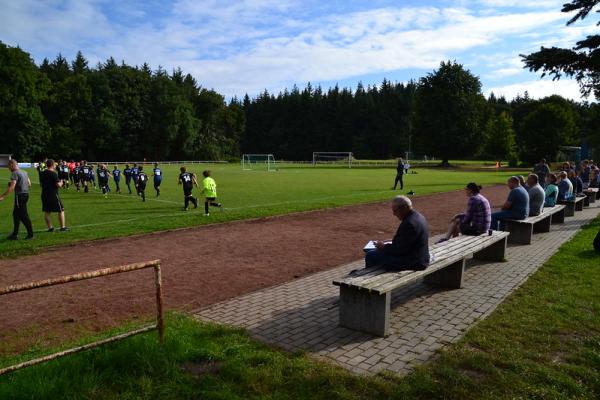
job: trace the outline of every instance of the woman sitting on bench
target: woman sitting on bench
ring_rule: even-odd
[[[445,237],[439,240],[438,243],[444,242],[452,237],[456,237],[460,234],[474,236],[480,235],[486,232],[490,229],[491,221],[491,208],[488,200],[480,193],[481,187],[474,183],[469,183],[465,189],[466,194],[469,199],[467,205],[467,209],[465,213],[455,215],[452,219],[450,225],[449,230]]]

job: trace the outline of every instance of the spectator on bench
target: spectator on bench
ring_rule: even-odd
[[[559,175],[560,179],[558,185],[559,192],[558,197],[558,201],[563,201],[570,200],[573,196],[573,185],[567,177],[567,172],[561,171]]]
[[[534,166],[533,173],[535,173],[538,177],[539,184],[543,187],[545,187],[546,179],[549,174],[550,174],[550,170],[548,164],[547,164],[545,159],[541,159],[539,163]]]
[[[537,174],[530,174],[527,179],[527,183],[529,199],[529,216],[537,216],[542,213],[545,200],[545,193],[543,188],[539,185],[538,178]]]
[[[491,225],[492,229],[503,230],[505,229],[505,219],[522,220],[527,218],[529,214],[529,196],[527,192],[520,184],[517,176],[513,176],[508,179],[507,185],[511,190],[507,199],[503,206],[501,211],[496,212],[491,215]]]
[[[381,241],[377,241],[375,245],[376,249],[366,253],[365,258],[365,267],[369,268],[382,266],[387,269],[396,271],[409,270],[425,270],[429,264],[429,254],[428,241],[429,237],[428,224],[423,215],[413,209],[411,200],[405,196],[395,196],[391,204],[393,215],[401,221],[402,221],[393,239],[392,243],[386,245]]]
[[[469,183],[465,189],[468,199],[467,209],[465,213],[455,215],[451,221],[449,230],[446,236],[438,241],[438,243],[445,241],[453,237],[459,236],[459,234],[475,236],[480,235],[486,232],[490,229],[491,219],[491,210],[489,202],[480,192],[481,187],[474,183]]]
[[[596,188],[600,187],[600,183],[599,176],[600,176],[597,169],[592,169],[590,173],[589,189],[590,188]]]
[[[554,207],[558,199],[559,190],[557,184],[557,178],[555,174],[550,174],[547,178],[547,184],[545,190],[545,200],[544,207]]]
[[[581,194],[583,191],[583,182],[581,178],[579,177],[575,171],[571,170],[568,174],[568,177],[573,187],[573,192],[576,196],[577,195]]]

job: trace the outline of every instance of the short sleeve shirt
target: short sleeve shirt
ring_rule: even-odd
[[[16,181],[15,192],[17,194],[29,193],[28,174],[24,171],[19,169],[11,172],[11,181]]]
[[[58,191],[57,184],[59,181],[56,171],[46,170],[42,172],[40,178],[40,182],[42,190],[42,196],[46,196],[50,197],[56,195]]]

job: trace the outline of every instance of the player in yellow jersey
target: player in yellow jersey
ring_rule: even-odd
[[[217,196],[217,186],[215,180],[211,176],[211,171],[206,169],[203,173],[204,178],[202,182],[202,194],[205,198],[205,216],[209,216],[209,205],[215,207],[222,208],[221,203],[216,202]]]

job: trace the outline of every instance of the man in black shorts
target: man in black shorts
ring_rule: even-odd
[[[145,202],[145,191],[148,179],[147,173],[143,172],[143,166],[139,166],[138,170],[136,186],[138,196],[142,196],[142,201]]]
[[[109,172],[106,167],[105,164],[100,164],[97,171],[98,179],[98,184],[105,198],[107,198],[107,193],[110,191],[109,186]]]
[[[78,192],[80,191],[81,173],[81,167],[79,162],[78,161],[75,165],[75,166],[71,175],[72,180],[76,188],[77,193]]]
[[[396,190],[397,184],[400,183],[400,189],[403,190],[403,177],[405,170],[405,166],[403,162],[402,158],[399,158],[397,164],[397,172],[394,185],[392,190]]]
[[[81,165],[80,168],[80,180],[83,186],[85,194],[89,192],[89,187],[91,168],[87,163],[88,162],[84,160]]]
[[[69,231],[65,224],[65,220],[64,207],[58,193],[58,189],[63,186],[64,182],[59,179],[56,170],[55,160],[49,159],[45,162],[47,167],[41,174],[40,179],[40,183],[42,190],[42,209],[44,213],[44,217],[48,228],[48,232],[53,232],[54,228],[52,224],[51,213],[55,212],[59,214],[60,231]]]
[[[184,198],[184,211],[188,211],[189,202],[191,201],[196,209],[198,205],[197,200],[192,194],[193,186],[198,187],[196,176],[192,173],[187,172],[186,167],[184,166],[180,168],[181,174],[180,172],[178,184],[183,186]]]

